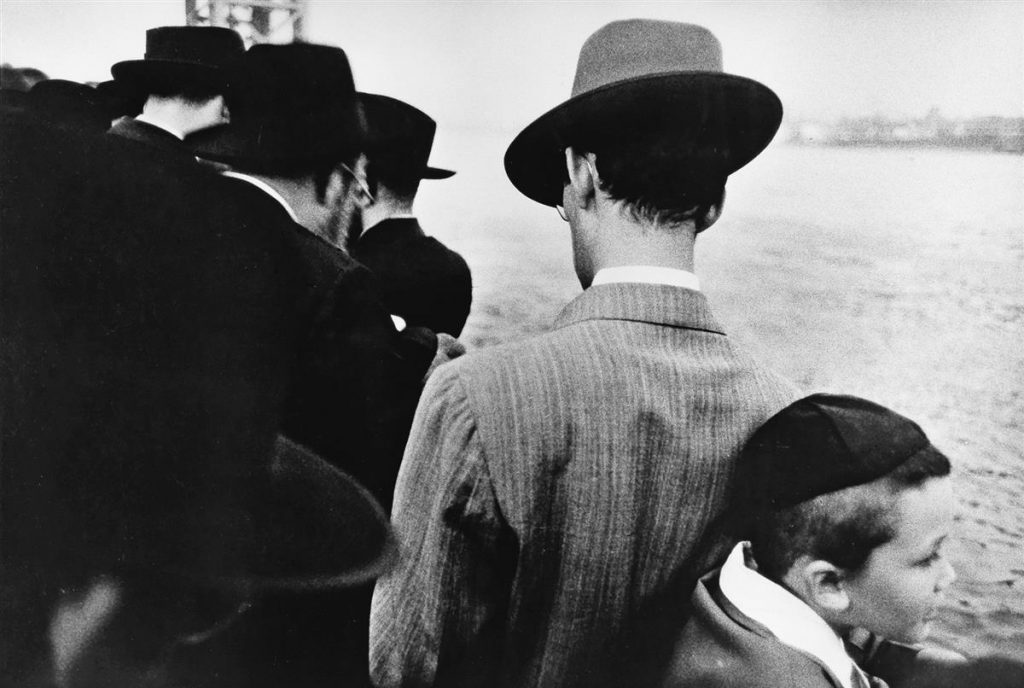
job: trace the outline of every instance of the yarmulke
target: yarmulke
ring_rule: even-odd
[[[736,481],[738,501],[755,510],[786,508],[828,493],[873,481],[889,473],[918,453],[928,451],[938,453],[919,426],[907,418],[878,404],[854,396],[825,394],[814,394],[795,402],[772,417],[755,432],[742,451],[738,464]]]

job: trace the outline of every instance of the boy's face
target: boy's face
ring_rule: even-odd
[[[897,498],[894,513],[895,538],[874,550],[863,569],[844,583],[850,602],[847,612],[854,625],[862,627],[891,640],[908,643],[921,642],[927,635],[944,591],[957,577],[941,549],[952,525],[954,504],[951,481],[948,477],[928,479],[921,487],[904,490]]]

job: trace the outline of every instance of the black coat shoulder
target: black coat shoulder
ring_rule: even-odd
[[[472,280],[469,266],[461,256],[436,239],[425,235],[415,218],[390,219],[376,225],[362,235],[353,249],[354,256],[374,273],[380,285],[387,306],[391,312],[402,317],[408,324],[425,326],[437,332],[445,332],[457,337],[461,332],[469,315],[472,299]]]

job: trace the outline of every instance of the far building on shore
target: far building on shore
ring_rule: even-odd
[[[963,119],[945,118],[937,108],[932,108],[923,118],[902,118],[879,115],[856,117],[844,117],[834,121],[811,119],[800,119],[787,122],[788,142],[801,145],[892,147],[935,147],[1017,153],[1024,154],[1024,117],[987,116]]]

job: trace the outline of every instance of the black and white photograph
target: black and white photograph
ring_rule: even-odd
[[[15,688],[639,688],[1019,688],[1024,682],[1024,3],[1020,0],[0,0],[0,686]]]

